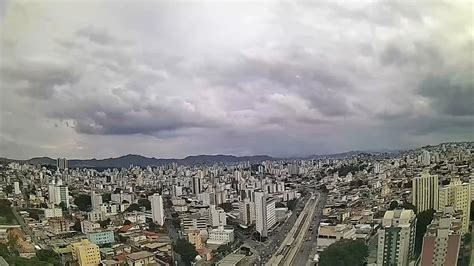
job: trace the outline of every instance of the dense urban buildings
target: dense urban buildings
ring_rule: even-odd
[[[470,265],[471,206],[474,180],[473,161],[473,143],[445,143],[420,149],[388,153],[357,152],[300,159],[270,159],[249,161],[213,162],[206,158],[206,162],[191,164],[170,164],[97,168],[79,167],[70,164],[64,169],[55,164],[43,164],[3,160],[0,169],[1,178],[0,205],[0,244],[8,245],[8,238],[17,237],[17,244],[7,247],[26,257],[44,257],[35,253],[35,249],[56,254],[51,258],[81,265],[121,265],[133,263],[173,264],[174,260],[201,265],[235,263],[243,265],[274,265],[278,264],[301,265],[313,264],[334,265],[333,259],[344,259],[343,254],[335,258],[327,255],[326,251],[340,248],[351,249],[355,245],[368,250],[362,259],[370,265]],[[7,261],[16,257],[5,254]]]

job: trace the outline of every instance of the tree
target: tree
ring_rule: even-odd
[[[232,209],[232,204],[230,203],[221,203],[223,204],[219,204],[218,207],[222,208],[225,212],[229,212],[232,211],[233,207]]]
[[[368,254],[368,248],[363,241],[359,240],[348,240],[344,239],[336,242],[327,247],[320,255],[320,266],[331,266],[335,265],[342,266],[353,266],[364,265],[366,261]]]
[[[60,258],[58,254],[52,250],[46,249],[41,249],[43,250],[38,250],[36,253],[36,257],[41,261],[47,262],[52,264],[55,265],[61,265],[60,260]]]
[[[6,257],[10,255],[10,253],[8,249],[8,246],[6,244],[0,243],[0,256],[5,258]]]
[[[423,237],[426,231],[427,227],[431,222],[433,218],[433,216],[435,212],[433,209],[431,209],[419,213],[417,216],[416,228],[415,243],[415,253],[420,255],[422,248]]]
[[[130,205],[127,209],[128,212],[137,211],[141,211],[141,209],[139,205],[135,203],[134,203]]]
[[[159,228],[159,226],[155,223],[152,221],[150,221],[148,225],[149,226],[149,230],[152,231],[157,231]]]
[[[106,218],[108,219],[99,222],[99,223],[102,228],[106,228],[109,224],[110,226],[111,220],[110,218]]]
[[[102,201],[106,203],[110,202],[111,200],[111,193],[105,193],[103,194],[102,195]]]
[[[139,199],[138,202],[139,205],[145,207],[146,210],[151,210],[151,202],[147,199],[141,198],[143,199]]]
[[[186,240],[184,239],[178,239],[174,245],[173,246],[174,251],[180,254],[183,261],[186,265],[190,265],[192,261],[194,261],[195,258],[198,254],[195,249],[194,245],[193,245]]]
[[[74,202],[78,207],[81,211],[86,211],[90,208],[91,204],[91,196],[86,194],[80,194],[76,199],[75,197]]]
[[[62,210],[63,211],[67,211],[67,207],[65,202],[60,202],[59,206]]]
[[[76,220],[74,224],[71,228],[71,229],[75,231],[80,232],[82,231],[81,221],[77,219]]]
[[[288,201],[287,204],[288,209],[292,211],[295,210],[297,201],[295,200],[297,199],[292,199]]]
[[[11,185],[7,185],[5,188],[6,195],[7,194],[9,194],[13,193],[13,186]]]
[[[398,206],[398,201],[393,201],[390,203],[389,210],[393,210],[397,208]]]

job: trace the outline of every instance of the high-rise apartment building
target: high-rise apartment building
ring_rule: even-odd
[[[464,234],[469,232],[470,213],[471,193],[471,188],[470,183],[463,183],[457,178],[453,178],[450,184],[443,187],[439,189],[439,198],[438,211],[444,212],[447,207],[452,207],[456,210],[462,211],[462,231]]]
[[[218,206],[217,209],[215,205],[211,205],[209,209],[210,215],[209,213],[210,222],[211,226],[215,227],[227,225],[226,214],[224,210]]]
[[[56,165],[59,170],[64,170],[68,168],[68,163],[67,159],[63,158],[58,158],[56,164]]]
[[[153,221],[161,226],[165,225],[164,224],[164,215],[163,200],[161,195],[155,193],[151,196],[149,198],[151,205]]]
[[[269,197],[263,192],[259,191],[260,192],[255,192],[255,206],[256,228],[257,232],[259,232],[261,237],[267,237],[269,229],[270,229],[276,224],[275,209],[275,201],[273,198]]]
[[[462,226],[462,211],[455,211],[453,207],[447,207],[444,212],[439,212],[435,213],[432,222],[428,227],[423,239],[423,245],[421,257],[421,262],[420,266],[453,266],[457,265],[459,251],[461,246]]]
[[[198,195],[197,194],[201,193],[201,187],[202,189],[201,183],[201,179],[197,176],[196,176],[191,179],[192,183],[192,188],[193,194],[194,194]]]
[[[431,209],[436,210],[438,209],[438,196],[439,192],[438,181],[438,175],[430,175],[427,171],[423,171],[420,177],[413,178],[412,183],[412,202],[416,207],[418,213],[427,210]]]
[[[14,184],[14,194],[18,195],[21,194],[20,186],[18,181],[15,181]]]
[[[73,259],[77,261],[80,266],[90,266],[99,265],[101,261],[100,252],[99,247],[95,244],[86,239],[84,239],[80,242],[72,244],[71,245],[71,250],[73,258]]]
[[[426,150],[423,150],[421,157],[422,164],[426,166],[430,165],[431,163],[431,159],[430,152]]]
[[[98,209],[101,205],[103,201],[102,200],[102,196],[101,194],[97,194],[96,192],[92,190],[91,193],[91,201],[92,209],[94,210]]]
[[[378,233],[377,265],[389,265],[404,266],[408,265],[414,258],[415,231],[416,223],[416,218],[415,213],[411,210],[392,210],[390,211],[386,211],[382,221],[382,226]]]
[[[255,203],[246,198],[246,199],[240,202],[239,207],[239,212],[240,220],[243,225],[248,225],[252,224],[255,220]]]

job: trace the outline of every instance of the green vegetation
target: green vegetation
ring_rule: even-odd
[[[232,211],[233,207],[232,209],[232,204],[230,203],[221,203],[223,204],[219,204],[218,207],[222,208],[225,212],[229,212]]]
[[[109,218],[105,219],[107,220],[99,221],[99,223],[102,228],[106,228],[107,226],[111,224],[111,219]]]
[[[297,204],[297,200],[295,199],[291,199],[293,200],[289,200],[287,203],[287,205],[288,209],[292,211],[295,210]]]
[[[194,246],[186,240],[184,239],[178,239],[174,245],[173,243],[173,247],[174,251],[181,255],[181,257],[183,261],[186,265],[191,265],[191,263],[195,258],[198,254]]]
[[[36,253],[36,257],[41,261],[47,262],[52,264],[55,265],[61,265],[59,255],[55,252],[51,250],[44,249],[42,250],[38,250]]]
[[[416,213],[417,211],[417,207],[412,204],[408,202],[403,202],[403,203],[401,206],[397,201],[393,201],[390,203],[389,210],[400,209],[410,209],[414,211]]]
[[[5,193],[9,194],[13,193],[13,186],[11,185],[7,185],[5,188]]]
[[[107,203],[111,201],[111,193],[105,193],[103,194],[102,195],[102,201],[105,203]]]
[[[76,219],[74,224],[75,225],[71,226],[71,229],[75,231],[80,232],[82,231],[81,221],[77,219]]]
[[[415,252],[416,254],[420,254],[422,250],[422,245],[423,237],[426,231],[427,227],[431,222],[433,218],[433,216],[435,212],[433,209],[421,212],[417,215],[416,229],[415,244]]]
[[[158,233],[167,233],[167,231],[165,227],[160,226],[152,221],[151,220],[148,224],[149,228],[149,232],[150,231]]]
[[[129,206],[126,210],[126,211],[130,212],[137,211],[141,211],[141,209],[139,205],[135,203],[134,203],[130,205]]]
[[[146,210],[151,210],[151,202],[147,199],[141,198],[143,199],[139,199],[138,201],[138,205],[142,207],[145,207]]]
[[[83,211],[88,211],[91,206],[91,196],[86,194],[79,194],[74,200],[75,205],[77,205],[80,210]]]
[[[0,199],[0,224],[17,224],[17,222],[11,208],[11,202],[5,199]]]
[[[59,256],[51,250],[40,250],[36,252],[36,256],[30,259],[17,256],[19,255],[15,252],[11,252],[6,244],[0,244],[0,256],[4,258],[10,265],[25,266],[42,266],[61,265]]]
[[[387,209],[389,210],[393,210],[397,208],[398,206],[398,202],[396,201],[392,201],[390,204],[389,208]]]
[[[342,240],[336,242],[332,244],[323,251],[320,256],[320,266],[355,266],[364,265],[366,261],[368,254],[368,248],[363,241],[359,240]]]

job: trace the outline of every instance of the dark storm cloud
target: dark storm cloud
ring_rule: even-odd
[[[191,127],[211,127],[213,123],[209,121],[198,112],[193,110],[193,106],[189,103],[173,100],[164,100],[162,101],[140,106],[126,105],[121,108],[120,107],[112,108],[116,104],[112,101],[105,105],[95,105],[83,106],[79,108],[65,112],[60,112],[52,114],[52,116],[68,119],[73,119],[76,123],[75,128],[78,133],[93,134],[118,135],[137,134],[152,134],[164,131],[170,131],[182,128]]]
[[[46,100],[51,98],[55,92],[56,87],[69,84],[76,82],[78,78],[77,73],[66,64],[62,62],[52,61],[40,58],[23,58],[14,63],[6,62],[0,66],[0,74],[6,80],[4,85],[8,83],[11,86],[21,95],[38,99]]]
[[[15,142],[26,141],[38,151],[99,156],[135,152],[155,156],[155,150],[163,151],[160,156],[182,156],[192,153],[222,153],[249,154],[266,153],[279,156],[341,151],[346,149],[387,148],[416,144],[426,144],[427,140],[459,139],[471,135],[473,118],[472,45],[472,16],[461,3],[434,3],[428,6],[410,1],[342,2],[320,2],[291,2],[239,3],[201,2],[185,3],[96,3],[78,4],[72,9],[68,6],[43,4],[39,9],[26,5],[7,13],[5,34],[1,34],[4,59],[1,72],[2,100],[2,123],[10,126],[0,136],[9,140],[6,150],[15,155]],[[26,16],[32,19],[31,28],[17,28]],[[23,124],[35,129],[35,133],[21,129]],[[50,21],[61,21],[51,28]]]
[[[474,115],[474,76],[459,76],[459,73],[451,73],[450,75],[444,76],[432,76],[425,79],[421,84],[418,92],[421,95],[428,98],[431,102],[433,107],[437,112],[454,116],[470,116]]]

